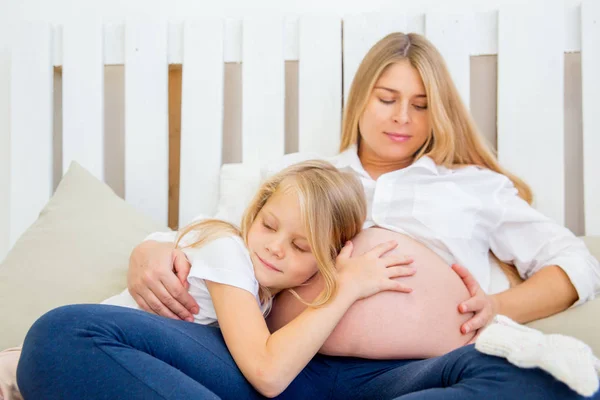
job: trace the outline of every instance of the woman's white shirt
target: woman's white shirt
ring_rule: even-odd
[[[439,166],[429,157],[423,157],[406,168],[381,175],[377,180],[372,179],[364,169],[358,157],[356,146],[352,147],[328,160],[339,169],[355,173],[363,184],[368,204],[368,215],[364,227],[377,226],[408,235],[424,244],[443,258],[449,264],[458,263],[469,269],[483,289],[491,293],[508,289],[507,279],[499,285],[492,281],[492,270],[489,254],[490,250],[502,261],[515,265],[521,277],[525,280],[545,266],[558,265],[566,272],[579,294],[579,304],[592,299],[600,292],[600,264],[589,252],[584,243],[567,229],[559,225],[533,208],[519,197],[513,183],[505,176],[486,169],[473,166],[451,169]],[[295,153],[286,156],[265,168],[263,175],[268,176],[296,162],[318,157],[308,154]]]

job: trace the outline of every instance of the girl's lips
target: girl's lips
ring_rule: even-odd
[[[392,141],[397,142],[403,142],[408,141],[411,137],[411,135],[397,133],[391,132],[384,132]]]
[[[282,271],[278,269],[271,264],[262,259],[259,255],[255,253],[258,259],[268,268],[274,271],[278,272],[282,272]]]

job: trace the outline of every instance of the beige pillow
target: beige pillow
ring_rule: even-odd
[[[538,329],[546,333],[558,333],[575,337],[590,345],[597,356],[600,356],[600,296],[596,299],[575,308],[569,309],[556,315],[529,323],[528,326]],[[591,252],[596,258],[600,260],[600,237],[584,237],[583,239]]]
[[[126,274],[130,252],[148,233],[166,229],[119,198],[106,184],[98,180],[77,163],[72,163],[53,196],[41,212],[39,217],[18,240],[0,266],[0,349],[18,345],[23,341],[26,332],[33,322],[46,311],[61,305],[76,303],[96,303],[123,290],[126,285]]]

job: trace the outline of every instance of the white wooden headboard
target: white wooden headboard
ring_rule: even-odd
[[[298,61],[298,150],[335,155],[339,143],[342,103],[360,61],[372,44],[391,31],[422,32],[442,51],[465,103],[470,104],[470,56],[498,55],[497,145],[500,162],[530,183],[536,196],[536,207],[562,224],[565,218],[565,154],[564,53],[581,52],[583,140],[583,173],[586,234],[600,234],[600,1],[584,0],[574,13],[553,5],[542,10],[513,7],[491,12],[455,15],[439,14],[372,14],[343,17],[305,16],[290,18],[211,19],[168,23],[164,21],[127,20],[124,24],[104,24],[91,19],[65,25],[53,25],[39,21],[23,23],[12,39],[11,84],[10,181],[0,181],[1,190],[10,190],[9,221],[0,219],[0,229],[8,231],[10,244],[33,222],[53,191],[52,166],[61,162],[63,170],[75,159],[102,180],[105,172],[104,66],[125,65],[125,199],[166,225],[168,204],[168,66],[182,64],[180,221],[188,221],[199,212],[210,213],[216,208],[219,173],[222,163],[224,63],[242,63],[242,158],[244,163],[264,162],[284,155],[284,61]],[[62,66],[62,160],[53,160],[53,67]]]

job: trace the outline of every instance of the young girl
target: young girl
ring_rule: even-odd
[[[251,384],[264,395],[273,396],[282,392],[318,351],[347,309],[357,300],[385,290],[408,292],[412,290],[391,278],[415,274],[414,268],[406,267],[412,260],[382,255],[396,247],[395,242],[387,242],[358,257],[350,258],[353,244],[349,241],[360,231],[366,216],[366,203],[361,183],[351,174],[339,172],[326,161],[308,161],[288,167],[262,184],[243,217],[241,230],[226,222],[214,219],[201,220],[183,229],[177,236],[175,245],[181,247],[192,264],[191,272],[188,278],[189,290],[200,306],[194,322],[207,325],[218,322],[228,348],[241,371]],[[277,332],[270,334],[264,319],[270,308],[272,297],[280,291],[301,285],[318,272],[322,274],[325,282],[324,289],[307,310]],[[133,298],[126,291],[104,303],[138,308]]]

